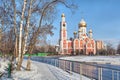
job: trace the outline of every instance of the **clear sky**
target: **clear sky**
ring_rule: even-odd
[[[71,37],[73,37],[73,31],[78,30],[78,24],[83,16],[83,18],[84,18],[87,24],[87,32],[90,29],[94,30],[93,31],[93,38],[96,40],[102,40],[106,41],[106,40],[108,41],[109,40],[115,43],[119,41],[120,39],[120,0],[73,0],[74,3],[78,5],[78,9],[76,9],[74,13],[70,13],[72,12],[64,6],[63,5],[59,5],[58,7],[58,11],[57,16],[55,20],[53,25],[56,27],[56,30],[54,30],[54,35],[51,37],[49,37],[49,41],[50,40],[52,44],[57,44],[57,43],[59,39],[60,24],[61,18],[61,14],[64,13],[66,17],[68,37],[68,39]]]

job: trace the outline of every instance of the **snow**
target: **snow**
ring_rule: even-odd
[[[12,73],[12,77],[11,78],[7,78],[7,74],[6,70],[5,70],[8,66],[7,64],[10,62],[7,60],[3,61],[5,60],[0,59],[0,72],[6,73],[1,79],[0,77],[0,80],[80,80],[81,77],[82,79],[83,80],[90,80],[90,79],[86,77],[79,74],[73,72],[69,73],[65,71],[64,71],[61,69],[51,65],[35,61],[32,61],[31,66],[31,71],[27,71],[25,70],[26,64],[26,62],[28,61],[24,60],[22,65],[22,69],[23,70],[19,71],[14,70]],[[88,62],[104,63],[107,63],[120,65],[120,56],[72,56],[68,57],[63,57],[59,59],[73,60],[72,61]]]
[[[24,60],[22,65],[22,69],[23,70],[19,71],[14,70],[12,73],[12,77],[10,78],[6,78],[8,77],[4,76],[1,78],[0,79],[1,80],[80,80],[80,75],[72,72],[72,74],[69,73],[64,71],[63,70],[51,65],[35,61],[32,61],[31,66],[31,71],[27,71],[25,70],[26,64],[26,62],[28,61]],[[82,76],[81,76],[83,80],[90,80],[89,78]],[[0,62],[1,64],[2,62],[2,65],[6,64],[5,62],[1,61]],[[0,67],[1,71],[3,67]]]
[[[71,56],[69,57],[61,57],[60,59],[70,60],[74,61],[85,62],[94,62],[102,64],[106,64],[107,63],[115,65],[120,65],[120,56]]]
[[[92,80],[88,78],[79,74],[73,72],[69,73],[66,72],[56,67],[49,65],[49,68],[53,74],[57,77],[57,80],[80,80],[81,77],[82,79],[83,80]]]
[[[33,61],[32,62],[31,67],[31,71],[27,71],[25,70],[26,64],[27,61],[25,59],[23,63],[23,67],[22,71],[14,71],[12,77],[14,78],[12,79],[19,80],[57,80],[55,78],[48,69],[46,65],[46,64]]]
[[[8,65],[9,61],[7,60],[0,59],[0,72],[6,73],[5,69],[9,68],[8,67]]]

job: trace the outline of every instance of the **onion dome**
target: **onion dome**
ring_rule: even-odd
[[[83,20],[85,19],[81,19],[80,24],[79,22],[79,27],[86,27],[87,25],[85,21]]]
[[[73,34],[76,35],[77,33],[75,30]]]
[[[90,28],[89,33],[92,33],[92,29],[91,30]]]
[[[77,33],[75,30],[74,32],[73,35],[74,33],[74,38],[78,37],[77,36],[76,37]]]
[[[64,13],[62,13],[61,17],[65,17]]]

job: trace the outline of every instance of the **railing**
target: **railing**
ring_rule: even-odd
[[[62,69],[63,70],[69,73],[75,72],[74,73],[80,74],[80,80],[83,80],[82,77],[83,76],[87,77],[92,80],[120,80],[120,66],[114,66],[110,67],[111,65],[110,66],[106,66],[100,65],[93,63],[88,63],[82,62],[72,61],[60,59],[45,58],[41,57],[32,57],[34,58],[30,58],[33,60],[49,64]]]

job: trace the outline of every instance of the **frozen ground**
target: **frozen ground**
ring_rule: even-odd
[[[9,66],[7,64],[10,62],[7,60],[0,59],[0,72],[6,73],[5,69]]]
[[[34,61],[32,61],[32,65],[31,66],[32,70],[30,71],[25,71],[24,68],[26,66],[26,62],[24,59],[22,71],[13,71],[12,76],[12,78],[4,78],[7,76],[2,76],[4,77],[0,78],[0,80],[80,80],[80,75],[79,74],[75,74],[75,73],[70,74],[58,68],[51,65],[46,64]],[[91,80],[83,76],[81,76],[82,78],[82,80]],[[1,60],[0,63],[4,64],[3,60],[2,62]],[[5,69],[2,67],[0,67],[0,70],[2,70],[2,68]],[[7,64],[6,62],[5,64]]]
[[[72,56],[70,57],[61,57],[60,59],[70,60],[74,61],[87,62],[93,62],[102,63],[103,64],[108,63],[116,65],[120,65],[120,56]]]
[[[68,73],[56,67],[49,65],[49,68],[54,75],[55,77],[56,75],[57,80],[90,80],[92,80],[84,76],[82,76],[78,74],[71,72],[72,73]],[[80,78],[81,78],[82,79],[80,79]]]

